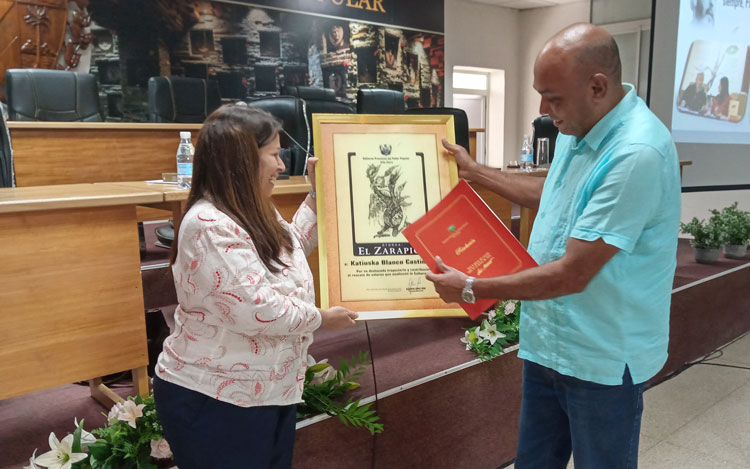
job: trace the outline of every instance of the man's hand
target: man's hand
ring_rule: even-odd
[[[440,273],[427,272],[426,278],[433,283],[436,291],[445,302],[449,303],[453,303],[462,301],[461,294],[466,282],[468,276],[455,269],[444,264],[440,257],[435,257],[436,263]]]
[[[442,142],[443,146],[454,155],[458,168],[459,177],[471,180],[471,175],[474,172],[475,168],[479,166],[477,162],[473,160],[464,147],[450,143],[443,137]]]

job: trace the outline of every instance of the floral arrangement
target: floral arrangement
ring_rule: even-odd
[[[108,421],[105,426],[88,432],[83,429],[83,421],[74,420],[76,430],[59,441],[54,432],[49,435],[50,451],[38,456],[35,451],[25,469],[36,469],[42,467],[53,469],[106,469],[111,468],[136,469],[155,469],[163,465],[161,461],[166,462],[169,466],[172,455],[168,444],[163,435],[162,427],[158,420],[155,409],[153,395],[143,398],[139,396],[129,398],[123,402],[114,404],[107,417]]]
[[[323,413],[338,417],[346,426],[364,427],[372,434],[381,433],[384,428],[383,424],[378,423],[379,418],[372,408],[372,403],[360,405],[360,400],[351,398],[342,403],[338,399],[348,391],[355,389],[360,386],[359,379],[363,373],[366,365],[370,364],[366,351],[357,357],[352,357],[350,361],[342,359],[338,370],[328,363],[326,359],[316,362],[312,356],[308,355],[308,366],[305,377],[304,389],[302,398],[304,402],[298,406],[298,418],[304,418]]]
[[[49,438],[50,451],[38,456],[36,449],[24,469],[37,469],[45,467],[51,469],[153,469],[172,466],[172,455],[156,413],[153,394],[145,398],[135,396],[114,405],[107,416],[107,425],[89,432],[83,429],[84,422],[74,419],[75,431],[60,440],[51,432]],[[382,432],[384,427],[370,404],[360,405],[360,400],[349,399],[342,403],[339,399],[347,392],[359,387],[359,380],[369,362],[367,352],[348,360],[341,360],[338,371],[324,359],[316,363],[312,356],[308,356],[308,368],[306,372],[303,395],[304,402],[298,406],[298,419],[322,413],[338,417],[344,424],[365,428],[373,434]]]
[[[480,325],[465,330],[465,336],[459,340],[466,344],[466,350],[474,351],[482,361],[490,360],[503,353],[503,347],[518,342],[521,302],[517,300],[505,300],[497,303],[495,307],[487,313],[487,318],[483,319]]]

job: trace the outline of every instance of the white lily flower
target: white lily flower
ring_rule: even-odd
[[[318,385],[335,378],[337,371],[332,365],[328,364],[328,359],[323,359],[318,362],[309,354],[307,358],[308,370],[314,366],[317,366],[318,370],[314,372],[310,381],[310,385]],[[325,365],[322,367],[319,365]]]
[[[484,328],[477,334],[483,339],[489,341],[492,346],[497,340],[497,339],[506,337],[505,335],[497,330],[497,326],[493,324],[489,324],[485,321],[483,324]]]
[[[470,330],[466,330],[465,333],[464,337],[460,339],[461,342],[466,344],[466,350],[471,350],[471,345],[473,344],[476,337]],[[471,339],[474,338],[474,340]]]
[[[72,465],[87,458],[89,456],[84,453],[72,453],[73,435],[68,435],[61,441],[58,440],[54,433],[50,433],[49,439],[50,451],[34,459],[36,464],[52,469],[71,469]]]
[[[327,363],[329,359],[323,359],[319,362],[316,361],[312,355],[308,354],[307,357],[307,367],[309,368],[316,364],[321,363]]]
[[[310,380],[310,384],[313,385],[321,384],[335,378],[337,371],[330,365],[323,369],[313,374],[313,378]]]
[[[132,428],[136,429],[136,420],[143,416],[143,409],[145,406],[144,404],[136,405],[134,401],[130,400],[126,400],[122,405],[120,412],[117,417],[118,420],[127,422]]]
[[[122,404],[118,402],[113,405],[108,414],[108,421],[111,423],[117,419],[122,409]]]
[[[151,440],[150,444],[151,448],[150,456],[159,459],[167,459],[172,458],[173,454],[172,453],[169,445],[166,439],[163,438],[158,440]]]
[[[96,442],[96,438],[92,433],[88,432],[81,428],[81,440],[80,442],[82,447],[86,447],[91,445]],[[77,416],[74,420],[75,427],[78,428]]]
[[[29,464],[28,466],[24,466],[23,469],[39,469],[39,465],[38,467],[35,463],[35,461],[37,449],[35,449],[32,455],[29,460]]]
[[[505,313],[505,315],[509,315],[514,313],[517,304],[516,301],[512,300],[507,302],[504,309]]]

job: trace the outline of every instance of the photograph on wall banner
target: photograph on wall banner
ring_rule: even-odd
[[[447,305],[439,298],[432,285],[425,277],[429,269],[401,233],[404,228],[422,216],[448,193],[458,180],[455,159],[441,146],[442,137],[454,142],[453,116],[404,116],[382,115],[317,114],[313,116],[314,144],[320,160],[317,166],[318,214],[321,302],[323,308],[338,305],[360,312],[360,319],[375,319],[435,316],[463,316],[462,310],[454,305]]]

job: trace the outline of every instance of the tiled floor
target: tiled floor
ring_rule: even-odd
[[[677,376],[650,389],[644,395],[644,411],[641,432],[639,463],[640,469],[746,469],[750,467],[750,370],[717,365],[726,365],[750,368],[750,335],[746,335],[725,348],[721,356],[707,362],[716,365],[696,364]],[[575,467],[572,461],[568,467]]]

